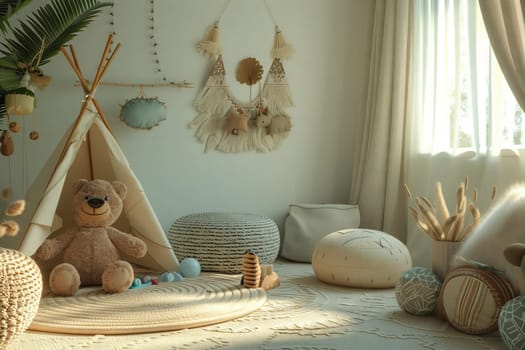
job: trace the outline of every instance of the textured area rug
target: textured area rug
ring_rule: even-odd
[[[204,274],[196,278],[188,278],[181,282],[164,283],[154,286],[139,288],[116,294],[106,294],[99,288],[82,289],[75,297],[50,297],[42,299],[36,316],[30,327],[31,330],[73,334],[121,334],[142,333],[184,329],[219,323],[245,315],[255,310],[265,303],[266,297],[264,290],[241,288],[239,276]]]
[[[413,316],[401,311],[397,303],[393,289],[377,290],[354,289],[329,285],[321,282],[315,277],[310,264],[299,264],[284,262],[276,262],[274,268],[281,278],[281,286],[267,292],[267,300],[259,309],[242,317],[214,325],[182,330],[120,336],[106,335],[77,336],[29,331],[11,345],[8,350],[68,350],[72,349],[119,350],[249,350],[253,349],[270,350],[354,350],[385,349],[475,350],[490,349],[505,350],[506,346],[497,333],[483,336],[471,336],[460,332],[433,316]]]

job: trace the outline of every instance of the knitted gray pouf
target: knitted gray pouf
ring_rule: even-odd
[[[171,227],[168,234],[168,239],[179,261],[189,256],[195,258],[200,262],[202,271],[229,273],[242,273],[242,255],[249,249],[258,255],[261,264],[270,264],[274,262],[278,255],[280,240],[279,230],[274,221],[269,218],[253,214],[211,212],[213,213],[200,213],[184,216],[176,220]]]

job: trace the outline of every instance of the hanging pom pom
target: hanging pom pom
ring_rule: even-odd
[[[1,193],[0,196],[2,199],[7,200],[11,199],[11,190],[8,186],[8,188],[4,188]]]
[[[8,221],[4,221],[4,222],[0,224],[3,228],[2,231],[6,232],[4,234],[8,236],[16,236],[19,230],[19,225],[15,221],[9,220]]]
[[[218,22],[215,22],[207,32],[203,39],[197,45],[197,51],[202,54],[210,57],[211,58],[215,58],[222,53],[222,50],[219,43],[218,32],[219,28],[218,26]]]
[[[30,77],[32,85],[40,90],[44,89],[48,86],[51,81],[51,77],[42,74],[33,72],[34,73],[30,73]]]
[[[289,59],[295,53],[295,49],[291,45],[285,41],[281,31],[277,25],[275,31],[274,44],[271,53],[272,58]]]
[[[22,200],[17,200],[10,204],[8,208],[6,209],[5,214],[8,216],[17,216],[22,214],[25,208],[26,201]]]

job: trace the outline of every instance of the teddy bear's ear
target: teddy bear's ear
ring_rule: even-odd
[[[123,199],[126,197],[127,193],[127,187],[123,182],[117,181],[113,181],[112,184],[116,193],[118,194],[121,199]]]
[[[525,244],[521,243],[515,243],[508,245],[504,250],[504,255],[507,261],[513,265],[516,266],[521,266],[522,259],[525,254]]]
[[[73,183],[73,188],[75,195],[86,183],[90,182],[86,179],[79,179]]]

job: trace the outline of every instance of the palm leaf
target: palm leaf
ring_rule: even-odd
[[[33,0],[0,0],[0,32],[5,33],[9,25],[8,21],[10,17],[16,13],[25,6]]]
[[[20,22],[18,27],[11,30],[11,36],[0,41],[1,47],[0,51],[11,59],[37,69],[34,62],[41,52],[41,60],[39,65],[44,65],[55,55],[59,52],[60,48],[72,39],[89,24],[92,22],[95,16],[99,14],[103,7],[112,5],[107,2],[100,2],[97,0],[52,0],[50,3],[43,6],[34,11],[24,22]]]
[[[0,93],[18,88],[20,85],[20,81],[23,72],[19,70],[16,63],[8,57],[0,57]],[[1,101],[0,104],[1,107]]]

